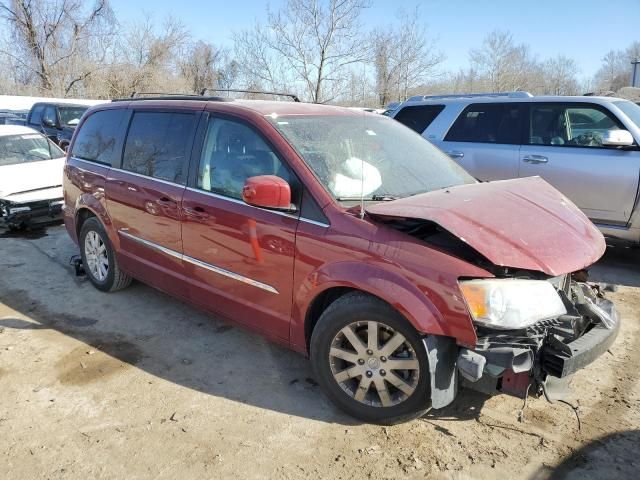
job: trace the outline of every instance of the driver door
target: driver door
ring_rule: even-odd
[[[635,203],[640,169],[640,152],[603,146],[601,142],[603,131],[625,128],[622,123],[607,109],[597,104],[559,103],[530,103],[524,144],[520,150],[519,177],[540,176],[559,190],[577,205],[594,223],[610,225],[625,225],[630,218]]]

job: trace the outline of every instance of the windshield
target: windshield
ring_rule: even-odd
[[[59,111],[60,119],[62,125],[67,125],[74,126],[78,124],[80,119],[88,107],[59,107]]]
[[[640,128],[640,106],[630,101],[618,101],[613,103],[621,110]]]
[[[63,157],[64,153],[55,144],[38,133],[28,134],[0,136],[0,166],[32,162],[46,160]]]
[[[329,116],[292,116],[268,117],[296,150],[328,190],[340,201],[356,201],[361,194],[368,200],[395,199],[456,185],[476,182],[473,178],[447,156],[422,137],[403,125],[389,118],[374,115],[344,116],[333,115]]]

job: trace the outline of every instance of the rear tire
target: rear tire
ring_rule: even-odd
[[[81,229],[79,237],[79,243],[84,270],[91,283],[99,290],[107,292],[112,292],[126,288],[132,281],[131,277],[120,269],[114,251],[104,227],[96,217],[91,217],[84,222]]]
[[[430,379],[427,354],[422,338],[406,319],[390,306],[378,298],[359,292],[344,295],[334,302],[324,311],[313,331],[310,347],[311,362],[317,380],[331,401],[348,414],[366,422],[389,425],[404,422],[421,416],[430,408]]]

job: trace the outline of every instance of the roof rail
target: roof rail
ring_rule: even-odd
[[[451,95],[419,95],[410,97],[407,101],[415,101],[439,99],[471,98],[480,97],[496,97],[519,98],[530,98],[534,96],[527,91],[515,91],[511,92],[489,93],[449,94]]]
[[[252,90],[230,89],[221,89],[209,88],[205,88],[201,90],[200,94],[204,96],[206,92],[215,92],[238,93],[259,94],[268,95],[289,97],[295,102],[301,102],[298,96],[294,94],[282,92],[262,91]]]
[[[157,92],[134,92],[131,93],[130,97],[112,99],[112,102],[128,101],[155,100],[185,100],[208,101],[219,101],[224,102],[230,100],[219,96],[204,96],[196,94],[171,93]]]

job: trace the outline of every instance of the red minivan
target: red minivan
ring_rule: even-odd
[[[199,96],[132,99],[108,103],[90,109],[81,120],[70,147],[64,174],[64,218],[69,235],[78,243],[86,275],[97,289],[107,292],[125,288],[134,278],[240,324],[310,357],[317,381],[335,404],[356,418],[376,423],[396,423],[451,404],[461,386],[522,396],[533,394],[553,398],[577,371],[605,352],[616,338],[620,323],[614,306],[586,282],[586,268],[600,258],[606,248],[602,235],[569,200],[538,177],[481,184],[422,137],[390,118],[345,108],[292,102],[233,100]]]

